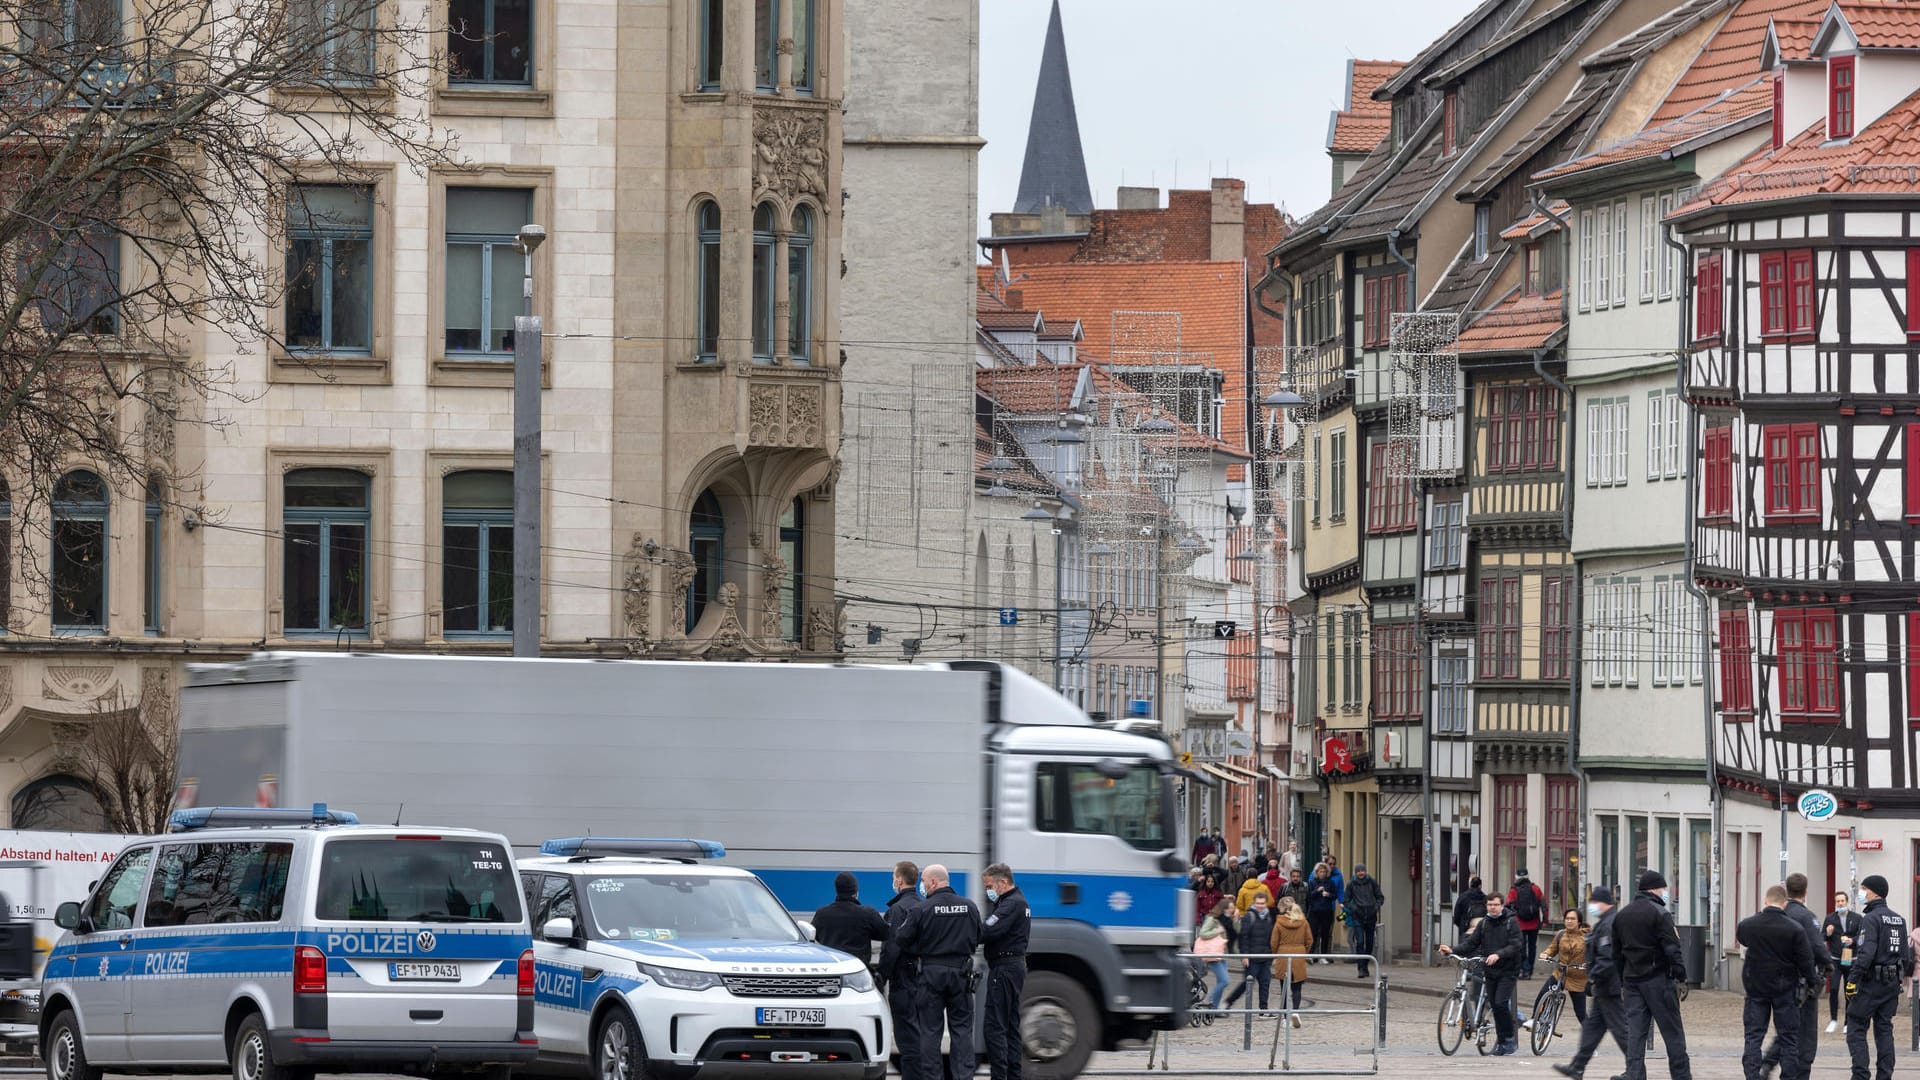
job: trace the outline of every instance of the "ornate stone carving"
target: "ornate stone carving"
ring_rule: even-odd
[[[140,700],[139,705],[141,716],[151,732],[171,732],[177,723],[170,673],[165,667],[143,667],[140,671]]]
[[[820,389],[812,386],[790,388],[787,393],[787,401],[784,446],[813,446],[820,440],[822,403]]]
[[[756,110],[754,120],[755,153],[754,180],[756,192],[777,194],[789,200],[804,195],[811,195],[826,202],[828,165],[826,113],[811,109],[781,108],[761,108]]]
[[[825,479],[809,492],[809,496],[814,502],[829,503],[833,502],[837,482],[841,474],[842,466],[841,460],[837,456],[832,463]]]
[[[765,446],[777,444],[780,436],[781,422],[781,390],[778,386],[757,385],[750,388],[749,396],[749,444]]]
[[[117,682],[112,666],[50,666],[43,677],[42,693],[45,698],[83,704],[91,702],[103,697],[116,687]]]
[[[13,699],[12,680],[12,668],[8,666],[0,666],[0,712],[4,712],[11,704]]]
[[[807,634],[807,647],[810,652],[821,653],[836,652],[838,627],[834,605],[813,604],[808,607]]]
[[[633,536],[626,558],[626,568],[623,584],[623,630],[626,637],[646,641],[650,634],[650,610],[654,560],[641,534],[636,532]]]
[[[675,638],[684,638],[687,616],[688,592],[696,575],[695,563],[690,553],[685,551],[674,551],[669,559],[671,581],[670,602],[670,623],[666,630],[669,636]]]
[[[173,382],[170,376],[154,372],[154,381],[148,390],[142,425],[142,438],[149,462],[170,467],[173,460],[176,446],[175,429],[176,400]]]
[[[770,643],[783,641],[781,621],[782,610],[781,595],[787,579],[789,567],[780,554],[777,533],[774,541],[763,548],[762,609],[762,628],[761,637]]]
[[[712,651],[739,652],[748,651],[749,640],[740,621],[738,612],[739,588],[736,583],[726,582],[721,585],[716,598],[721,613],[719,624],[707,643],[707,648]]]

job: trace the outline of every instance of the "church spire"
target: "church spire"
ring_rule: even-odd
[[[1091,214],[1093,206],[1081,144],[1058,0],[1054,0],[1037,82],[1025,158],[1014,213],[1037,213],[1049,206],[1060,207],[1069,215]]]

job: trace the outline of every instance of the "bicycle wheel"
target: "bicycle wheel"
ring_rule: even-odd
[[[1564,1000],[1564,993],[1556,992],[1548,997],[1536,1010],[1533,1017],[1533,1027],[1531,1033],[1531,1044],[1533,1052],[1536,1056],[1543,1054],[1554,1033]]]
[[[1465,995],[1459,988],[1455,988],[1444,1000],[1438,1018],[1437,1031],[1439,1047],[1444,1055],[1451,1056],[1458,1050],[1464,1034],[1462,1019],[1465,1006]]]
[[[1497,1007],[1492,999],[1484,992],[1475,1004],[1473,1012],[1472,1027],[1477,1051],[1482,1056],[1488,1056],[1498,1040],[1496,1023],[1493,1017],[1492,1010]]]

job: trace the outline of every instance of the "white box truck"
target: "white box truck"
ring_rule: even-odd
[[[888,898],[896,860],[947,864],[960,891],[981,898],[980,872],[993,861],[1009,863],[1032,906],[1033,926],[1022,1024],[1041,1080],[1075,1076],[1093,1051],[1186,1023],[1188,971],[1175,954],[1190,944],[1192,905],[1174,807],[1175,757],[1163,738],[1095,723],[1047,686],[1008,666],[980,661],[903,667],[281,653],[191,668],[181,705],[181,786],[198,805],[335,805],[368,820],[494,829],[529,853],[547,838],[589,835],[693,836],[723,842],[730,861],[760,874],[792,912],[807,913],[833,899],[835,872],[856,872],[869,903]]]

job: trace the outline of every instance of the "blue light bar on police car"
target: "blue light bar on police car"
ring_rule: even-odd
[[[270,826],[293,827],[307,825],[347,825],[360,824],[357,815],[349,811],[329,809],[324,803],[315,803],[311,809],[242,807],[205,807],[176,810],[170,815],[169,832],[182,832],[215,827],[247,827]]]
[[[588,858],[602,856],[644,856],[683,859],[723,859],[726,853],[723,844],[714,841],[682,838],[575,837],[550,839],[541,844],[540,852],[545,855],[573,858]]]

